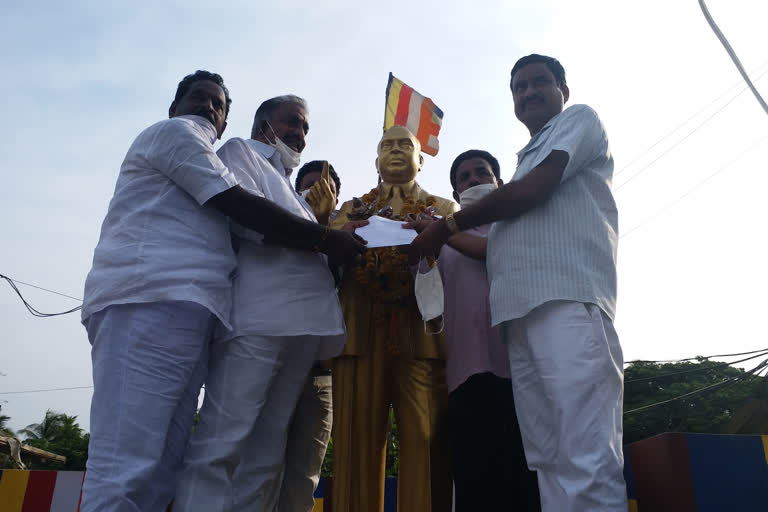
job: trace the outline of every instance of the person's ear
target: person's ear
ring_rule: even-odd
[[[453,191],[453,196],[454,200],[458,203],[460,203],[460,197],[456,190]]]
[[[569,89],[567,85],[568,84],[563,83],[560,87],[561,91],[562,91],[564,104],[568,102],[569,98]]]
[[[171,118],[175,116],[176,107],[176,103],[174,100],[170,105],[168,113],[169,114],[169,118]]]

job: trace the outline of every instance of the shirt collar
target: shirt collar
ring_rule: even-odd
[[[207,119],[201,116],[195,115],[183,115],[178,117],[192,121],[198,125],[208,137],[212,145],[216,140],[217,140],[218,136],[217,132],[213,124]]]
[[[538,141],[542,138],[544,133],[550,129],[555,122],[562,114],[565,110],[565,109],[552,117],[541,129],[541,130],[534,135],[526,145],[526,146],[517,153],[518,158],[519,157],[537,145],[538,145]]]
[[[287,178],[291,174],[284,168],[279,154],[273,146],[264,143],[255,139],[247,139],[252,149],[253,149],[267,159],[280,174]]]
[[[383,182],[379,185],[379,189],[383,197],[387,198],[394,197],[394,194],[398,194],[400,198],[412,197],[415,200],[419,194],[420,189],[415,180],[410,184],[388,184]]]

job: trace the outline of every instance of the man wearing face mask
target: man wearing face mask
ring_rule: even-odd
[[[221,75],[200,70],[181,79],[166,118],[141,132],[129,149],[122,164],[85,285],[82,319],[92,346],[94,393],[91,408],[91,432],[87,473],[83,486],[82,511],[164,510],[172,498],[192,424],[199,391],[207,372],[211,334],[218,323],[229,325],[231,306],[231,275],[236,263],[226,217],[270,236],[284,245],[304,250],[316,247],[335,261],[352,261],[365,247],[349,233],[331,231],[245,190],[216,154],[213,145],[226,128],[231,99]]]
[[[313,363],[340,353],[346,339],[344,323],[333,280],[325,257],[319,253],[294,249],[273,230],[268,237],[234,223],[232,229],[238,248],[237,269],[232,286],[231,330],[220,330],[212,347],[205,397],[185,459],[174,507],[180,511],[273,510],[277,503],[290,418]],[[291,187],[290,174],[299,163],[309,126],[306,102],[297,96],[287,95],[266,100],[256,111],[250,140],[231,138],[217,154],[240,181],[241,187],[312,223],[317,222],[312,210]],[[330,243],[337,232],[326,227],[326,238],[317,244]],[[327,177],[322,185],[328,188]]]
[[[623,474],[622,429],[623,385],[623,354],[613,322],[616,309],[617,275],[618,213],[611,189],[614,164],[606,131],[597,113],[585,104],[564,108],[570,93],[563,66],[553,57],[534,54],[521,58],[511,69],[510,85],[516,116],[530,132],[531,139],[518,154],[518,166],[513,180],[472,205],[427,227],[413,242],[414,251],[433,252],[457,232],[493,222],[489,235],[488,262],[491,312],[494,325],[499,325],[508,354],[516,404],[528,465],[537,472],[542,508],[545,512],[627,511],[627,494]]]
[[[443,285],[446,365],[446,378],[449,392],[447,416],[451,440],[455,512],[467,512],[477,510],[505,510],[540,511],[536,475],[527,468],[515,410],[506,351],[496,330],[491,327],[488,284],[485,263],[490,225],[486,224],[452,236],[440,252],[437,264]],[[450,178],[454,197],[465,209],[502,185],[499,163],[489,152],[473,149],[460,154],[451,165]],[[433,221],[423,220],[404,225],[420,232]]]

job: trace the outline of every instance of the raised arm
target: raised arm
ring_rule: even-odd
[[[332,229],[299,217],[291,213],[269,200],[249,193],[238,185],[214,196],[206,203],[222,212],[244,227],[258,232],[271,242],[297,249],[314,250],[327,254],[331,263],[346,263],[354,261],[356,257],[365,251],[365,241],[353,233]]]
[[[473,205],[454,214],[453,217],[459,229],[464,230],[502,220],[511,220],[545,202],[559,185],[570,156],[565,151],[553,150],[544,160],[522,179],[505,184]],[[412,243],[417,250],[426,254],[436,253],[453,235],[444,218],[428,226]]]

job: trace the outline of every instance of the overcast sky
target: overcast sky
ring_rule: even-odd
[[[566,68],[572,103],[587,103],[597,110],[607,127],[616,163],[615,190],[620,212],[619,299],[616,323],[626,358],[666,359],[768,348],[764,325],[768,280],[765,214],[768,164],[768,118],[745,88],[740,77],[703,18],[696,1],[577,1],[389,2],[363,7],[368,2],[184,2],[10,2],[0,14],[1,70],[0,105],[7,121],[0,126],[0,234],[0,273],[80,298],[121,160],[138,132],[165,116],[179,79],[198,68],[222,73],[234,99],[225,137],[249,135],[253,112],[264,99],[288,92],[305,97],[310,104],[310,131],[303,160],[329,159],[342,177],[342,200],[361,195],[377,184],[373,162],[384,116],[384,94],[389,71],[434,101],[445,113],[438,157],[427,157],[418,182],[432,193],[450,198],[449,167],[455,155],[469,148],[487,149],[500,159],[503,179],[512,177],[518,151],[529,136],[514,116],[508,74],[516,59],[533,52],[557,56]],[[0,285],[0,392],[91,385],[89,345],[78,314],[43,319],[33,318],[5,283]],[[709,8],[761,89],[768,92],[768,34],[764,27],[768,6],[764,0],[709,0]],[[41,420],[47,408],[79,416],[80,425],[88,429],[91,389],[0,395],[0,404],[16,429]],[[26,299],[45,312],[63,311],[77,305],[75,301],[22,286]]]

